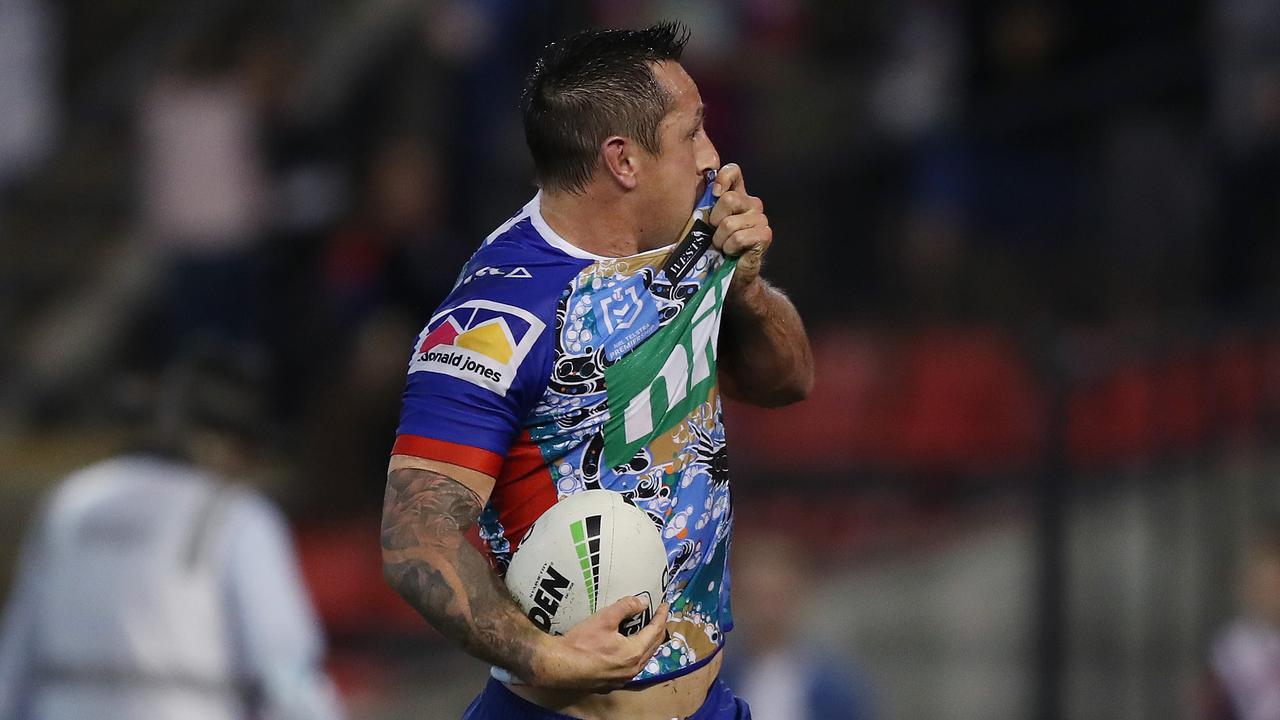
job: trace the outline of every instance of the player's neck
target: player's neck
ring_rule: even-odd
[[[543,190],[540,203],[541,214],[549,227],[568,243],[591,254],[607,257],[623,257],[636,254],[645,250],[642,226],[633,202],[624,195],[607,191],[591,186],[580,194]]]

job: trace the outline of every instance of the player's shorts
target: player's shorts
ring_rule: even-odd
[[[516,695],[495,679],[490,679],[484,690],[465,711],[462,720],[575,720],[570,717],[538,706]],[[751,720],[750,709],[745,701],[735,696],[726,683],[717,679],[710,688],[706,701],[688,720]]]

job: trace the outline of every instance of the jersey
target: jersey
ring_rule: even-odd
[[[453,290],[418,336],[411,355],[399,429],[393,452],[459,465],[496,477],[496,484],[478,522],[478,539],[501,575],[533,522],[557,501],[588,489],[613,490],[647,513],[660,531],[667,552],[666,599],[670,605],[668,637],[634,682],[659,682],[690,672],[715,656],[732,626],[728,564],[732,520],[724,428],[716,375],[717,342],[723,303],[737,262],[712,249],[686,259],[674,280],[662,269],[673,247],[620,258],[596,257],[558,237],[541,216],[541,193],[487,238],[464,268]],[[707,190],[685,232],[704,229],[714,200]]]

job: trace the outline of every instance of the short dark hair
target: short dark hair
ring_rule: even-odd
[[[521,104],[525,134],[540,186],[577,193],[584,189],[596,166],[600,143],[612,135],[626,135],[655,155],[661,150],[658,127],[672,100],[653,74],[652,63],[679,59],[690,33],[680,22],[663,22],[642,30],[590,30],[547,46],[527,78]]]
[[[256,444],[263,440],[269,425],[270,413],[267,392],[268,369],[264,358],[253,349],[210,337],[200,337],[187,344],[161,374],[154,420],[156,436],[176,442],[189,433],[201,431],[236,437]]]

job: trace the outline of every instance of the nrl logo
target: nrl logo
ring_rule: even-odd
[[[635,596],[645,600],[645,608],[641,613],[626,619],[619,626],[619,633],[625,636],[632,636],[640,632],[643,628],[649,624],[652,619],[652,613],[651,609],[652,603],[651,597],[649,592],[645,591]]]

